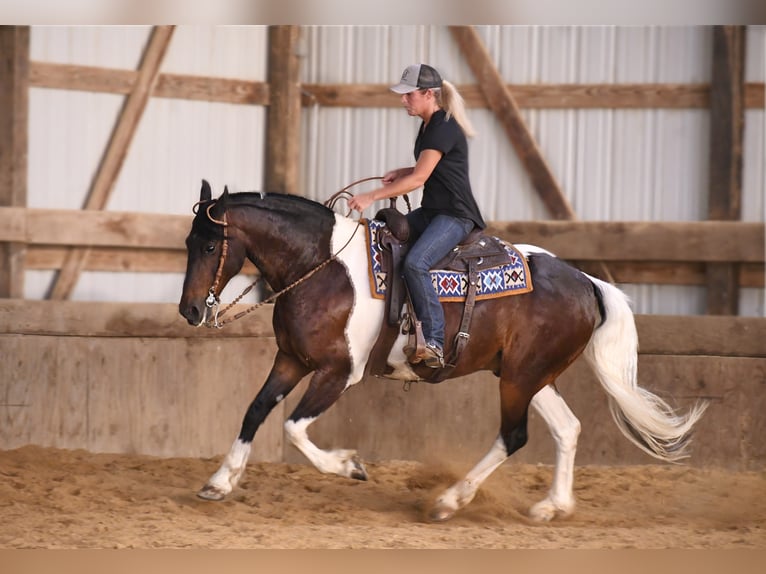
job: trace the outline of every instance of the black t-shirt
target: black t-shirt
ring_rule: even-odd
[[[482,230],[486,226],[472,192],[469,177],[467,139],[453,116],[446,120],[446,112],[441,109],[432,114],[427,127],[422,124],[415,142],[414,153],[416,161],[423,149],[432,149],[443,153],[442,157],[425,183],[421,207],[428,212],[439,213],[470,219]]]

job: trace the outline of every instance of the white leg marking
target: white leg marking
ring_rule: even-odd
[[[307,428],[314,422],[315,418],[307,418],[296,421],[289,420],[285,422],[284,427],[289,439],[295,447],[299,449],[321,473],[335,474],[342,476],[362,480],[367,480],[367,474],[361,462],[356,459],[356,451],[352,450],[340,449],[326,451],[319,448],[308,438]]]
[[[245,469],[251,450],[251,443],[246,443],[237,438],[225,458],[221,466],[212,476],[209,480],[203,491],[207,490],[219,494],[221,498],[232,491],[239,481]]]
[[[540,521],[549,521],[558,515],[566,516],[572,514],[576,505],[573,493],[574,463],[578,437],[580,432],[580,423],[559,394],[550,386],[546,386],[533,397],[531,403],[546,422],[556,443],[556,459],[552,484],[547,497],[533,506],[530,510],[530,516],[534,519]]]
[[[449,488],[438,498],[431,514],[431,519],[440,521],[448,519],[459,509],[471,502],[482,483],[490,476],[492,472],[504,462],[508,457],[504,441],[499,436],[482,460],[468,473],[466,477]]]

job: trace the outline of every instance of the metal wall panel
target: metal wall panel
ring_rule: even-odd
[[[706,218],[709,122],[706,110],[526,110],[521,111],[564,193],[580,218],[598,220],[697,220]],[[226,183],[234,190],[259,188],[263,179],[264,110],[259,107],[157,99],[150,101],[108,208],[187,214],[203,176],[218,190]],[[482,26],[477,29],[507,83],[703,83],[709,81],[713,31],[708,27],[656,27]],[[78,208],[82,202],[123,99],[119,96],[36,89],[31,90],[29,206]],[[454,84],[473,84],[474,77],[447,28],[440,26],[307,26],[301,31],[302,81],[309,83],[395,83],[405,65],[420,61],[432,63]],[[412,146],[419,121],[398,109],[343,109],[306,107],[302,117],[301,194],[322,201],[350,182],[413,162]],[[488,110],[468,110],[479,135],[471,143],[471,181],[487,220],[544,219],[548,216],[499,124]],[[183,26],[176,29],[162,72],[265,80],[267,28]],[[32,59],[135,69],[151,28],[145,27],[37,27],[32,27]],[[85,274],[75,294],[75,299],[176,300],[180,291],[180,278],[139,275],[129,279],[123,274]],[[747,110],[743,188],[743,219],[764,221],[764,110]],[[704,312],[704,288],[627,285],[637,312],[693,314]],[[750,26],[747,39],[747,81],[763,82],[766,26]],[[742,314],[764,314],[764,290],[743,290]],[[47,273],[27,273],[27,296],[40,297]]]
[[[232,191],[260,188],[263,177],[265,114],[264,107],[158,98],[149,101],[107,205],[109,210],[187,214],[198,197],[201,178],[207,178],[218,192],[227,184]],[[81,208],[125,98],[118,95],[32,88],[30,98],[29,207]],[[179,26],[175,31],[160,72],[234,78],[265,81],[267,27],[233,27]],[[32,27],[31,60],[136,70],[152,27],[36,27]],[[72,295],[73,300],[174,301],[180,298],[181,274],[84,272]],[[25,295],[31,298],[43,297],[53,277],[53,272],[27,271]],[[245,279],[239,279],[227,292],[240,288]]]
[[[579,218],[591,220],[699,220],[707,217],[709,119],[707,110],[696,109],[600,110],[521,110],[543,154]],[[712,32],[710,27],[534,27],[482,26],[477,29],[507,83],[704,83],[710,80]],[[326,27],[304,29],[311,54],[303,71],[306,82],[349,82],[394,83],[405,66],[420,61],[432,63],[454,84],[471,83],[475,80],[446,27],[403,26],[362,28]],[[303,161],[303,180],[307,195],[320,201],[353,180],[412,163],[411,148],[419,121],[392,110],[355,110],[315,109],[308,113],[303,128],[312,145]],[[471,142],[472,184],[487,220],[544,219],[549,216],[529,181],[503,131],[489,110],[471,109],[470,116],[480,135]],[[704,312],[704,289],[695,287],[624,285],[638,312],[692,314]],[[763,221],[763,132],[762,111],[749,110],[743,200],[748,216]],[[763,44],[763,26],[749,30],[748,81],[760,81],[757,63],[764,56],[751,48]],[[763,290],[743,290],[743,314],[763,314]]]

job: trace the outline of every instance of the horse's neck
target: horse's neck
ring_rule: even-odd
[[[326,229],[327,225],[320,225],[312,218],[301,218],[291,215],[288,221],[280,221],[278,213],[251,208],[240,210],[233,221],[245,237],[246,256],[259,270],[264,278],[274,290],[280,290],[306,274],[329,257],[329,243],[330,235]],[[300,225],[303,221],[307,222],[307,226]]]

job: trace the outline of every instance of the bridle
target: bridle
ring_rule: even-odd
[[[226,324],[241,318],[262,306],[273,302],[285,293],[293,289],[311,277],[336,259],[343,250],[350,244],[363,222],[359,220],[350,237],[339,250],[295,281],[276,293],[244,310],[224,320],[218,320],[243,298],[248,293],[264,279],[260,276],[250,284],[230,303],[220,310],[220,296],[218,292],[228,250],[228,243],[229,237],[228,230],[229,224],[227,220],[225,210],[220,220],[212,216],[211,210],[218,200],[196,202],[193,208],[195,215],[199,206],[210,201],[205,211],[207,218],[212,222],[223,227],[223,240],[218,265],[212,286],[210,288],[205,302],[206,308],[213,311],[213,321],[207,320],[201,324],[207,327],[221,328]],[[352,195],[347,190],[356,184],[373,179],[383,179],[379,177],[370,177],[353,183],[336,193],[324,205],[332,208],[340,195],[345,193]]]
[[[214,200],[206,209],[206,215],[211,222],[221,225],[223,228],[223,239],[220,257],[213,284],[209,290],[208,296],[205,301],[206,307],[211,309],[216,306],[216,327],[217,325],[217,319],[218,315],[217,310],[220,300],[218,293],[217,293],[225,262],[226,257],[228,253],[228,223],[226,217],[226,212],[223,213],[222,220],[217,220],[211,215],[210,210],[216,203]]]

